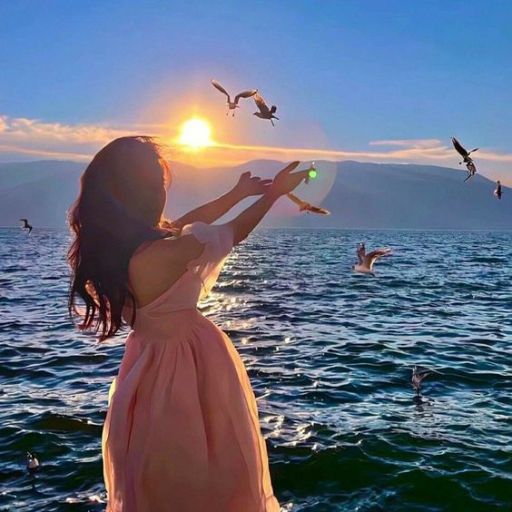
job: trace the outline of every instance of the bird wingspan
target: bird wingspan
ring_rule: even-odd
[[[391,254],[391,249],[387,248],[379,248],[365,255],[364,258],[365,261],[369,262],[369,267],[372,268],[375,261],[384,256]]]
[[[254,100],[258,109],[259,109],[262,114],[268,114],[270,113],[269,109],[261,95],[260,96],[257,92],[253,97]]]
[[[312,205],[309,203],[301,199],[292,193],[288,193],[287,195],[289,199],[299,206],[301,210],[322,215],[330,215],[330,211],[320,207]]]
[[[288,193],[287,196],[290,200],[296,204],[301,208],[303,208],[307,206],[308,204],[292,193]]]
[[[215,80],[211,80],[212,85],[218,90],[227,96],[228,100],[229,102],[230,100],[230,96],[228,93],[220,83]]]
[[[467,151],[460,143],[455,137],[452,137],[452,142],[454,147],[459,154],[464,157],[468,155],[468,153]]]
[[[427,377],[431,375],[441,375],[441,372],[437,371],[437,370],[414,366],[413,369],[412,373],[412,377],[413,383],[415,379],[418,382],[420,382]]]
[[[388,255],[392,252],[390,248],[379,248],[367,254],[366,256],[370,258],[376,258]]]
[[[310,205],[309,204],[308,211],[310,211],[310,212],[322,215],[330,215],[330,211],[321,207]]]
[[[236,95],[234,100],[235,104],[237,104],[240,98],[249,98],[255,95],[259,91],[256,89],[252,89],[254,90],[250,90],[244,91]]]

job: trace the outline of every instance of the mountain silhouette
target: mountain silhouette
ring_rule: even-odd
[[[407,164],[380,164],[349,161],[335,162],[317,162],[318,178],[296,190],[297,195],[313,203],[318,203],[331,211],[331,216],[323,217],[299,213],[296,206],[286,198],[282,198],[265,221],[265,225],[275,227],[291,227],[403,229],[512,229],[512,190],[504,186],[502,201],[493,198],[494,182],[478,174],[470,181],[463,183],[466,174],[465,170],[434,166]],[[29,218],[35,227],[64,227],[66,220],[66,212],[79,191],[79,178],[86,165],[75,161],[41,161],[0,164],[0,226],[18,226],[20,217]],[[169,193],[166,214],[172,218],[227,191],[235,183],[241,173],[248,170],[265,177],[273,176],[285,164],[272,160],[254,160],[238,166],[201,169],[178,163],[171,163],[173,180]],[[237,210],[255,200],[248,198]]]

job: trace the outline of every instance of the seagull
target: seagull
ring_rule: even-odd
[[[372,274],[370,275],[375,276],[373,270],[373,266],[376,261],[382,257],[392,254],[392,250],[389,248],[383,248],[377,249],[367,254],[366,253],[365,243],[361,242],[358,246],[357,250],[358,264],[354,265],[352,268],[355,272]]]
[[[418,367],[415,365],[412,370],[411,384],[416,391],[416,395],[420,395],[422,381],[427,377],[435,373],[437,374],[441,373],[434,370],[429,370],[424,368]]]
[[[33,472],[37,471],[40,467],[39,461],[35,455],[29,452],[27,452],[26,457],[26,467],[29,472]]]
[[[266,119],[270,120],[273,127],[274,125],[273,119],[280,119],[274,115],[277,109],[278,108],[274,105],[269,109],[263,98],[259,94],[255,94],[253,97],[257,107],[260,111],[252,114],[262,119]]]
[[[320,207],[314,206],[307,202],[302,200],[292,193],[288,193],[287,196],[289,199],[299,206],[300,211],[306,211],[306,213],[313,213],[323,215],[330,215],[330,211]]]
[[[29,235],[33,228],[30,224],[29,224],[27,219],[25,218],[19,220],[25,224],[22,227],[22,229],[28,230],[28,233]]]
[[[497,199],[501,200],[502,194],[502,187],[500,181],[498,180],[496,184],[497,185],[495,191],[494,190],[494,195]]]
[[[476,174],[476,168],[473,161],[471,161],[467,163],[466,166],[468,170],[468,174],[464,181],[464,182],[468,180]]]
[[[234,117],[236,108],[239,108],[238,101],[239,103],[240,98],[248,98],[254,96],[259,91],[256,89],[248,90],[240,93],[235,96],[234,101],[231,101],[231,97],[222,85],[218,82],[214,80],[211,80],[212,85],[219,91],[227,96],[227,100],[228,110],[225,115],[228,115],[230,110],[233,110],[232,117]]]
[[[454,147],[459,154],[463,157],[463,161],[459,162],[459,166],[460,164],[465,163],[468,170],[468,175],[464,181],[466,181],[472,177],[476,172],[476,168],[470,154],[478,150],[480,148],[476,148],[468,152],[460,143],[455,137],[452,137],[452,142]]]

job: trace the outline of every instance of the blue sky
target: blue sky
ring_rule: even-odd
[[[102,145],[101,135],[94,133],[89,142],[82,139],[97,127],[123,131],[163,125],[172,132],[188,115],[202,115],[212,123],[215,139],[247,145],[344,150],[356,154],[378,150],[374,160],[382,159],[382,151],[404,148],[405,140],[436,140],[445,150],[452,134],[469,146],[481,146],[489,154],[488,171],[512,169],[512,2],[506,0],[407,1],[403,0],[273,1],[233,2],[108,1],[20,0],[0,2],[0,141],[0,159],[34,158],[47,147],[53,152],[88,155]],[[234,120],[225,116],[221,97],[208,83],[214,77],[231,90],[256,86],[270,103],[278,105],[279,121],[275,129],[250,115],[255,110],[252,101],[244,103]],[[370,144],[382,140],[401,141],[402,147]],[[49,126],[58,130],[43,141],[41,133]],[[64,140],[76,128],[81,136]],[[441,166],[450,163],[438,157]],[[21,129],[19,119],[27,120]],[[494,154],[504,158],[492,160]]]

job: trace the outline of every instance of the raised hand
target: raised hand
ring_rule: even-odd
[[[259,177],[255,176],[251,176],[251,172],[244,172],[240,177],[238,182],[235,186],[234,189],[239,196],[243,198],[251,196],[260,195],[264,194],[268,189],[273,180],[267,179],[263,179]]]
[[[303,181],[308,177],[309,169],[296,172],[292,174],[292,171],[299,165],[300,161],[295,161],[280,171],[275,177],[269,189],[269,193],[277,197],[291,192]]]

